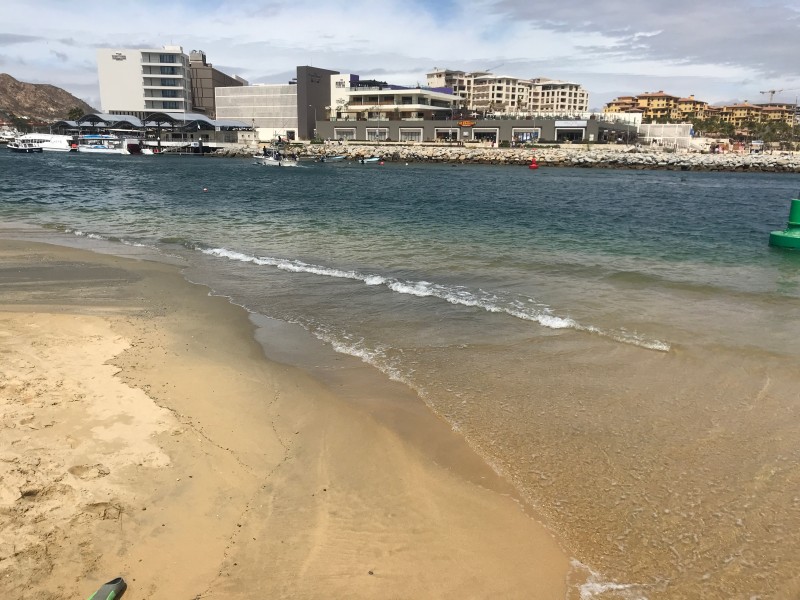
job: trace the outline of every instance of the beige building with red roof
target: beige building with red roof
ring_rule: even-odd
[[[744,123],[768,121],[772,122],[783,121],[792,126],[797,110],[795,105],[783,103],[755,104],[746,102],[725,106],[711,106],[707,102],[697,99],[692,95],[681,98],[658,90],[658,92],[646,92],[638,96],[619,96],[604,106],[604,113],[628,113],[641,112],[643,122],[685,122],[697,119],[709,119],[718,118],[740,128]]]

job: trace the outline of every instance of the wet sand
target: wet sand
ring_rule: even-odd
[[[246,312],[184,280],[174,266],[28,242],[4,240],[0,242],[0,538],[0,598],[47,599],[88,597],[103,582],[121,575],[129,583],[126,600],[154,598],[565,598],[569,560],[550,533],[523,509],[512,491],[420,402],[413,405],[389,382],[380,387],[334,386],[309,376],[302,369],[266,359]],[[280,330],[263,329],[273,346],[280,346]]]

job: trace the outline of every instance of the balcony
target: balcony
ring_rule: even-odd
[[[144,82],[142,88],[150,90],[156,90],[161,89],[181,91],[186,89],[186,87],[182,85],[162,85],[160,81],[156,83],[150,83]]]
[[[162,102],[167,101],[172,102],[176,102],[184,104],[188,101],[185,98],[180,96],[176,97],[166,97],[159,95],[156,96],[145,93],[144,98],[145,101],[154,102]]]

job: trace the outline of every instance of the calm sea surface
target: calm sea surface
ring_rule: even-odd
[[[305,164],[295,169],[258,167],[245,160],[160,156],[15,155],[0,148],[0,217],[3,223],[41,226],[40,239],[89,247],[99,243],[118,247],[121,254],[142,246],[186,261],[185,275],[259,314],[300,326],[336,352],[354,355],[410,388],[463,435],[481,455],[519,491],[558,535],[588,582],[571,594],[588,598],[800,598],[800,253],[769,248],[768,233],[786,226],[790,199],[800,191],[800,175],[786,175],[468,166]]]

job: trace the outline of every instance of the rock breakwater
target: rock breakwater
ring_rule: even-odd
[[[777,154],[705,154],[670,152],[659,149],[649,149],[619,146],[590,146],[513,149],[460,146],[382,145],[366,145],[356,144],[334,145],[308,144],[294,149],[301,158],[314,159],[327,155],[342,155],[349,160],[357,160],[377,155],[387,162],[472,164],[529,165],[534,157],[540,166],[598,168],[653,169],[703,171],[800,172],[800,154],[781,153]],[[253,153],[252,148],[239,147],[218,150],[211,156],[250,157]]]

